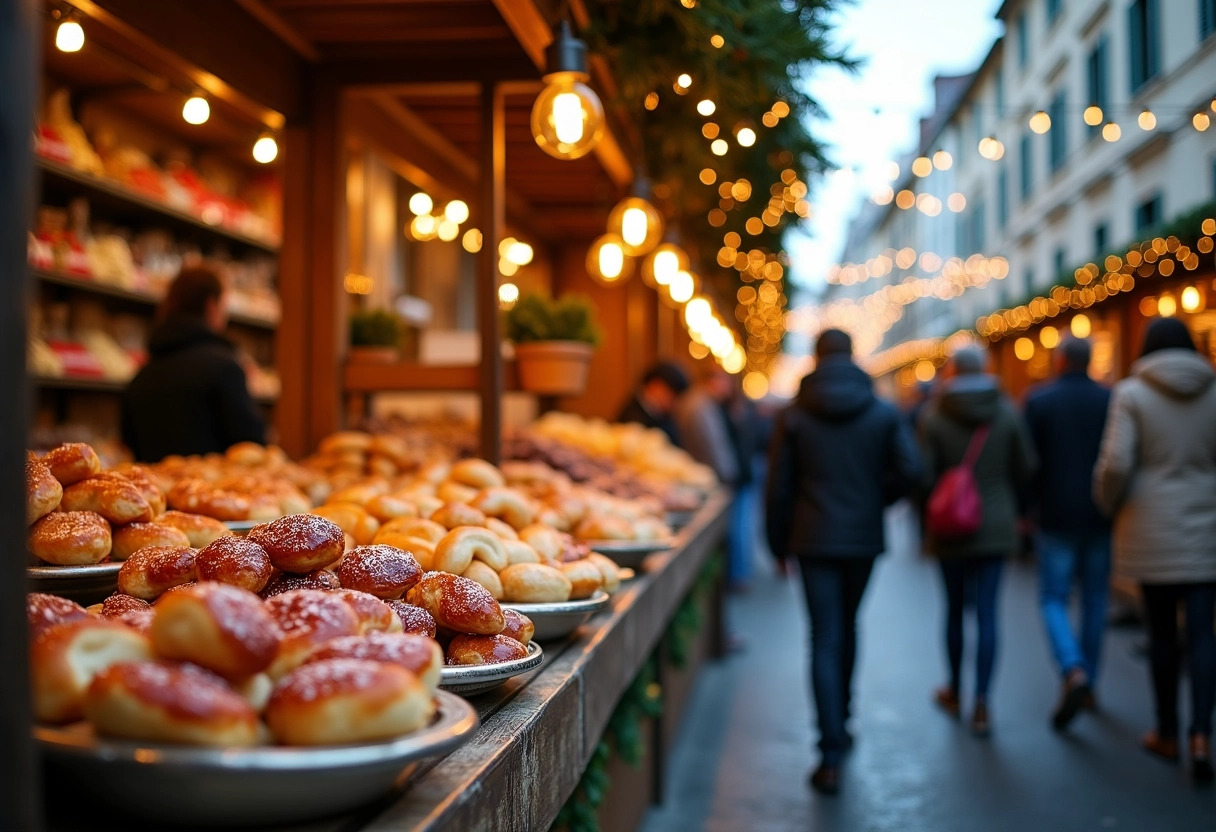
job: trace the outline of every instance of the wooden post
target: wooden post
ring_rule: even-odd
[[[503,366],[498,305],[498,249],[504,229],[505,129],[504,102],[501,90],[496,82],[487,81],[482,84],[480,115],[481,130],[479,211],[483,242],[477,266],[476,299],[481,345],[480,390],[481,409],[480,424],[480,454],[485,459],[497,465],[501,456]]]
[[[4,574],[0,580],[0,666],[5,669],[6,681],[0,688],[0,748],[4,749],[6,775],[0,779],[0,829],[41,830],[41,781],[33,752],[29,687],[27,681],[28,656],[24,556],[26,542],[24,469],[27,426],[28,390],[26,379],[26,320],[29,277],[26,251],[33,201],[33,170],[30,138],[33,127],[42,5],[32,0],[0,4],[0,136],[0,273],[6,276],[0,283],[0,382],[9,397],[0,413],[0,507],[0,540],[7,555],[0,569]]]

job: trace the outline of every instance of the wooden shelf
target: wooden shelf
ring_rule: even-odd
[[[439,366],[414,363],[381,364],[373,362],[348,362],[344,365],[343,376],[344,391],[349,394],[387,392],[478,392],[480,367],[476,365]],[[513,362],[505,362],[504,367],[504,390],[519,390],[516,367]]]
[[[161,302],[161,296],[149,292],[124,288],[86,277],[71,275],[31,268],[31,274],[41,282],[70,288],[150,307],[155,307]],[[278,321],[239,313],[231,313],[228,319],[230,324],[262,329],[273,330],[278,327]]]
[[[123,392],[129,384],[129,380],[117,380],[101,378],[74,376],[53,376],[27,375],[28,383],[35,388],[81,392],[90,392],[116,394]],[[278,397],[254,397],[259,404],[272,405],[276,403]]]
[[[279,241],[251,236],[222,226],[209,223],[200,217],[170,206],[154,198],[114,181],[75,169],[35,155],[36,165],[43,175],[42,192],[45,198],[48,184],[54,184],[61,191],[67,185],[73,192],[115,205],[138,209],[178,226],[204,230],[214,235],[270,253],[278,253]]]

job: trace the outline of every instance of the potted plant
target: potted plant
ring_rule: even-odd
[[[349,357],[351,361],[389,363],[397,362],[399,355],[399,348],[402,335],[402,322],[393,312],[382,309],[362,310],[352,313],[350,320],[350,344]]]
[[[578,395],[584,390],[594,346],[598,344],[600,335],[594,320],[594,309],[587,297],[569,296],[554,300],[537,293],[530,293],[521,297],[506,314],[506,336],[513,343],[522,387],[527,391],[544,395]]]

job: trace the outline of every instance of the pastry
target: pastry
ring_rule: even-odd
[[[112,547],[110,555],[112,560],[121,561],[128,559],[136,550],[151,546],[189,547],[191,543],[185,532],[167,523],[147,522],[138,522],[114,528],[112,534]]]
[[[172,588],[195,580],[196,572],[195,566],[196,550],[188,547],[171,547],[148,547],[135,551],[120,567],[117,584],[120,592],[146,600],[153,600]]]
[[[333,502],[312,509],[311,514],[328,519],[354,538],[357,545],[364,545],[373,541],[380,526],[379,522],[360,505],[349,502]]]
[[[494,664],[526,658],[529,650],[516,639],[501,635],[472,635],[462,634],[454,637],[448,646],[446,653],[446,665],[451,666],[464,666]]]
[[[531,619],[514,609],[506,608],[503,610],[506,626],[500,635],[514,639],[526,647],[532,640],[535,633],[535,626]]]
[[[65,443],[50,451],[40,459],[49,468],[53,476],[65,487],[92,476],[100,472],[102,468],[101,461],[92,447],[84,443]]]
[[[409,591],[407,597],[408,603],[421,607],[431,614],[438,627],[462,633],[493,635],[501,632],[505,624],[501,607],[485,588],[470,579],[444,572],[433,571],[425,574],[416,586]]]
[[[541,558],[537,551],[527,544],[521,541],[512,541],[508,540],[503,542],[503,546],[508,558],[509,564],[526,563],[541,563]]]
[[[458,483],[478,489],[483,489],[505,485],[505,479],[501,471],[487,461],[479,459],[465,459],[453,464],[447,478]]]
[[[386,603],[397,616],[401,623],[403,632],[426,636],[430,638],[435,638],[437,633],[437,627],[434,617],[426,610],[418,606],[402,601],[390,601]]]
[[[106,618],[120,619],[128,613],[138,611],[151,610],[151,604],[145,600],[121,593],[115,592],[104,600],[100,606],[100,617]]]
[[[100,734],[123,739],[217,747],[250,747],[258,740],[258,716],[246,700],[213,674],[194,666],[161,661],[129,661],[112,665],[95,677],[85,697],[84,713]]]
[[[497,572],[480,560],[473,560],[463,573],[463,577],[473,580],[488,590],[495,600],[501,601],[504,597],[502,584]]]
[[[594,563],[588,559],[583,559],[561,563],[560,568],[571,584],[570,599],[582,599],[591,597],[594,593],[602,587],[604,579],[600,568]]]
[[[429,519],[415,518],[399,518],[386,523],[381,529],[377,536],[375,542],[381,542],[380,537],[388,533],[395,533],[405,536],[421,538],[436,545],[448,532],[447,528]]]
[[[223,522],[211,517],[179,511],[170,510],[156,517],[154,522],[166,524],[178,529],[186,534],[190,541],[189,545],[194,548],[201,548],[221,537],[232,536],[233,532],[226,527]]]
[[[394,531],[378,533],[375,545],[386,545],[403,551],[412,555],[418,563],[423,572],[431,571],[434,558],[435,544],[423,539],[401,534]]]
[[[234,491],[217,488],[204,480],[196,479],[185,479],[176,483],[168,492],[166,496],[168,506],[173,510],[205,515],[223,521],[245,520],[249,518],[250,497]]]
[[[481,491],[472,502],[473,507],[490,516],[498,517],[517,530],[525,528],[533,522],[536,516],[536,508],[526,496],[514,489],[503,487],[493,487]]]
[[[484,526],[487,518],[484,513],[464,503],[446,503],[439,509],[430,515],[429,519],[443,526],[449,530],[460,526]]]
[[[80,512],[52,512],[34,523],[30,528],[28,539],[29,552],[44,562],[56,565],[81,565],[99,563],[110,554],[112,544],[111,527],[105,519],[93,512],[84,511]]]
[[[61,623],[46,630],[33,642],[30,653],[31,679],[34,713],[39,721],[59,724],[81,718],[85,694],[95,675],[114,663],[148,659],[152,657],[151,645],[146,637],[119,622],[90,618]]]
[[[571,582],[560,569],[544,564],[520,563],[509,566],[500,573],[505,597],[508,601],[523,603],[547,603],[568,601],[574,588]]]
[[[248,539],[262,546],[269,556],[274,566],[286,572],[305,573],[324,568],[338,561],[342,556],[345,547],[342,529],[325,518],[308,514],[288,516],[256,527],[248,533]]]
[[[592,552],[587,555],[587,559],[598,567],[603,579],[603,589],[611,595],[619,589],[622,577],[620,568],[615,562],[603,554]]]
[[[125,479],[137,488],[149,505],[154,516],[158,516],[164,513],[167,507],[166,497],[148,467],[137,465],[128,465],[118,471]]]
[[[415,674],[432,693],[439,685],[441,669],[444,663],[444,656],[439,646],[432,638],[420,635],[401,633],[373,633],[366,636],[335,639],[316,650],[309,658],[308,663],[338,658],[345,659],[360,659],[399,665]]]
[[[271,580],[274,570],[269,556],[263,547],[250,539],[232,536],[220,538],[199,550],[196,557],[196,571],[198,581],[215,581],[234,586],[256,593],[261,592]]]
[[[90,617],[84,607],[73,601],[53,595],[42,593],[27,593],[27,622],[30,639],[37,638],[40,634],[53,626],[71,621],[86,619]]]
[[[89,511],[97,513],[113,524],[121,524],[135,522],[150,522],[153,518],[152,509],[137,488],[124,478],[113,474],[103,474],[84,479],[64,489],[60,505],[63,511]]]
[[[267,672],[274,679],[278,679],[300,665],[312,651],[331,639],[360,634],[360,620],[348,603],[335,593],[310,590],[296,590],[268,598],[265,604],[283,634],[277,657]]]
[[[392,609],[382,600],[365,592],[349,589],[339,589],[333,593],[346,602],[359,619],[359,633],[364,634],[375,632],[400,632],[403,628],[400,620]]]
[[[366,511],[382,523],[401,517],[418,517],[418,512],[416,505],[412,502],[402,498],[387,494],[383,494],[372,498],[365,506]]]
[[[281,634],[274,619],[259,597],[248,590],[215,582],[207,582],[166,594],[155,606],[151,630],[151,640],[156,654],[161,658],[191,662],[229,679],[245,679],[266,669],[277,656]]]
[[[378,544],[357,547],[349,551],[334,570],[343,587],[368,593],[383,600],[398,600],[421,578],[423,571],[414,556],[408,552],[388,545]]]
[[[474,559],[480,560],[496,571],[506,567],[509,562],[501,541],[489,530],[478,527],[459,527],[447,533],[436,546],[432,566],[432,570],[450,572],[457,575],[463,574]]]
[[[28,459],[25,468],[27,494],[27,526],[59,507],[63,492],[63,487],[44,463],[36,459]]]
[[[288,592],[302,589],[324,591],[331,591],[338,590],[341,585],[336,575],[329,570],[321,569],[309,573],[299,574],[281,572],[273,576],[264,589],[258,593],[262,598],[267,599]]]
[[[463,484],[447,479],[436,488],[436,498],[444,502],[465,503],[471,503],[476,497],[480,490],[475,487]]]
[[[534,549],[543,560],[559,560],[565,544],[565,536],[551,527],[539,525],[524,527],[520,532],[520,539]]]

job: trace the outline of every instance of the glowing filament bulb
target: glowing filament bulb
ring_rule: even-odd
[[[624,251],[620,246],[613,243],[608,243],[600,247],[598,255],[598,263],[601,276],[606,280],[617,280],[621,275],[624,268]]]
[[[584,117],[582,105],[579,96],[574,92],[558,93],[553,102],[552,118],[555,132],[559,141],[566,144],[573,144],[579,142],[584,134]]]
[[[632,207],[625,211],[622,218],[621,235],[627,244],[633,247],[639,247],[646,241],[648,230],[648,218],[646,212],[640,208]]]

